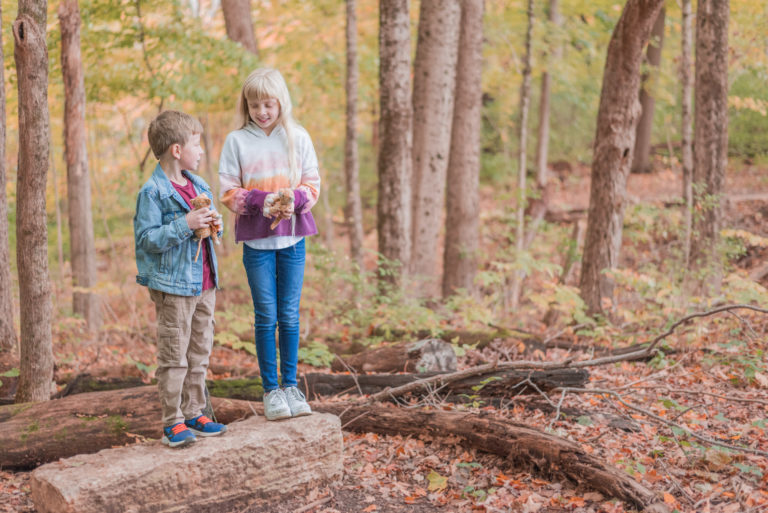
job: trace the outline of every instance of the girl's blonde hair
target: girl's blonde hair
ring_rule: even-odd
[[[243,85],[239,100],[238,111],[240,127],[245,128],[252,120],[249,114],[248,101],[255,102],[273,98],[278,100],[280,108],[280,114],[277,122],[283,127],[286,136],[289,165],[289,181],[294,188],[300,184],[301,176],[296,158],[295,143],[295,133],[297,125],[292,116],[292,104],[286,83],[282,75],[278,70],[271,68],[259,68],[249,74]]]

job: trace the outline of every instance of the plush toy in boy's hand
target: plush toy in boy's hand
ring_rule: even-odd
[[[217,225],[215,221],[213,221],[207,226],[194,230],[194,235],[199,239],[197,252],[194,261],[197,262],[201,248],[202,240],[210,236],[215,244],[220,244],[217,231]],[[200,194],[192,199],[190,203],[195,210],[202,208],[209,207],[211,204],[211,200],[206,194]],[[221,218],[221,214],[216,214],[217,219]]]
[[[263,212],[266,217],[274,218],[270,227],[273,231],[282,220],[290,219],[294,212],[294,197],[293,190],[289,188],[284,188],[275,193],[271,193],[266,197]]]

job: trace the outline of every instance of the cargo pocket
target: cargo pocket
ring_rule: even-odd
[[[158,325],[158,364],[161,366],[178,366],[180,362],[180,329],[177,327],[171,327]]]

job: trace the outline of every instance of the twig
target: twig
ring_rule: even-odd
[[[612,390],[604,389],[595,389],[581,388],[566,387],[561,388],[563,395],[568,392],[589,393],[614,396],[618,402],[630,409],[636,411],[666,425],[680,429],[688,435],[709,444],[723,447],[737,451],[768,457],[768,452],[750,448],[728,444],[696,433],[675,422],[663,418],[649,411],[626,402],[620,394]]]
[[[663,388],[672,393],[691,395],[706,395],[730,401],[753,403],[768,405],[768,400],[753,398],[747,398],[717,394],[709,392],[678,389],[672,389],[665,385],[650,385],[637,388]]]
[[[355,370],[338,354],[334,354],[334,355],[350,373],[357,388],[360,396],[364,395],[358,381],[357,374]]]
[[[318,506],[325,504],[331,500],[331,496],[327,496],[329,497],[322,498],[315,501],[293,511],[293,513],[304,513]]]

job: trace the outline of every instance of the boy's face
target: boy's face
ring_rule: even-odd
[[[248,100],[248,108],[249,114],[252,120],[269,135],[277,123],[280,113],[280,106],[279,101],[275,98],[267,98],[269,99],[254,101]]]
[[[179,162],[182,169],[193,171],[197,170],[201,158],[204,152],[201,146],[201,134],[192,134],[184,145],[180,145],[179,154]]]

